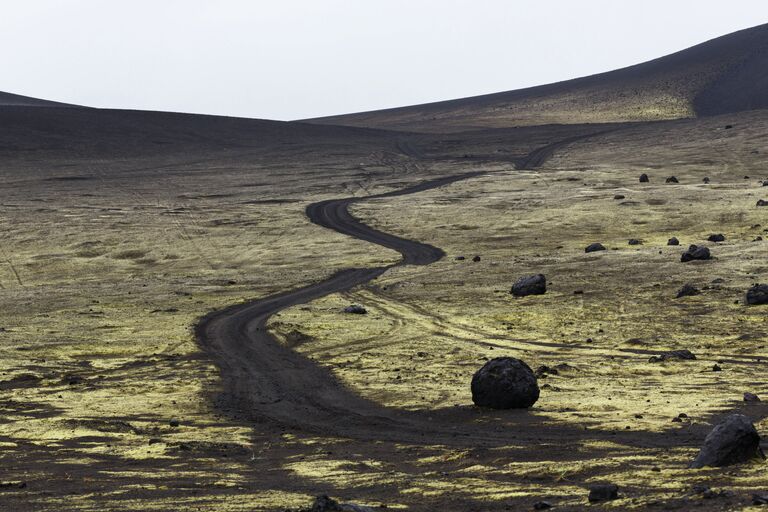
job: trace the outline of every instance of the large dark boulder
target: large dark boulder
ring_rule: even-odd
[[[542,274],[523,277],[517,280],[513,285],[510,292],[513,296],[522,297],[530,295],[540,295],[546,293],[546,277]]]
[[[595,484],[589,487],[588,501],[593,503],[613,500],[618,498],[618,486],[614,484]]]
[[[749,305],[761,305],[768,304],[768,285],[764,284],[755,284],[747,291],[746,296],[746,303]]]
[[[760,446],[760,437],[750,419],[740,414],[731,414],[717,425],[713,429],[707,436],[699,454],[691,464],[689,468],[701,468],[707,466],[726,466],[744,462],[757,457],[765,458]]]
[[[710,252],[708,248],[702,246],[690,245],[688,249],[681,256],[681,262],[688,262],[694,260],[707,260],[711,258]]]
[[[585,248],[585,253],[587,253],[606,250],[606,248],[600,243],[592,243]]]
[[[476,406],[497,409],[529,408],[538,400],[540,392],[536,377],[530,367],[524,362],[518,359],[510,357],[499,357],[489,361],[474,374],[471,383],[472,399]]]

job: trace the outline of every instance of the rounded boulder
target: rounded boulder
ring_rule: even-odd
[[[518,359],[510,357],[499,357],[489,361],[473,375],[471,384],[472,398],[475,406],[499,409],[529,408],[538,400],[540,392],[535,374],[526,363]]]

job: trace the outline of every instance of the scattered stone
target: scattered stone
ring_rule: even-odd
[[[762,180],[762,186],[768,186],[768,180],[764,180],[763,182]]]
[[[674,176],[670,176],[664,181],[667,183],[679,183],[679,180]]]
[[[588,500],[591,502],[598,502],[614,500],[618,498],[618,486],[614,484],[597,484],[589,487],[589,491]]]
[[[710,182],[710,178],[708,177],[704,177],[702,181],[704,182],[702,183],[709,184]]]
[[[649,178],[647,174],[644,173],[640,175],[639,180],[640,183],[647,183],[649,182]]]
[[[472,398],[475,405],[496,409],[529,408],[538,400],[540,393],[536,377],[530,367],[523,361],[510,357],[499,357],[489,361],[474,374],[471,383]]]
[[[712,368],[713,373],[714,372],[718,372],[722,371],[722,369],[719,364],[714,364]]]
[[[535,510],[546,510],[552,508],[552,504],[546,501],[541,501],[534,503],[533,508]]]
[[[345,503],[341,504],[325,495],[321,495],[316,498],[314,503],[310,509],[305,509],[301,512],[373,512],[373,509],[366,507],[349,503]]]
[[[362,306],[358,305],[351,305],[344,308],[344,313],[353,314],[367,314],[367,310]]]
[[[671,237],[673,238],[668,239],[667,245],[670,246],[677,246],[680,244],[679,240],[675,237]]]
[[[464,256],[459,256],[455,257],[455,260],[460,261],[462,261],[466,259],[466,257]]]
[[[681,255],[681,262],[688,262],[694,260],[709,260],[711,256],[709,249],[706,247],[702,247],[694,245],[690,245],[687,251]]]
[[[724,127],[725,131],[726,130],[732,129],[733,127],[734,126],[729,124]]]
[[[755,394],[749,392],[745,392],[743,395],[743,400],[746,402],[760,402],[760,398]]]
[[[607,249],[600,243],[592,243],[585,248],[585,253],[589,253],[599,251],[603,251]]]
[[[726,239],[724,235],[722,234],[710,234],[707,239],[708,241],[713,242],[722,242]]]
[[[744,462],[757,457],[766,458],[760,447],[760,437],[751,421],[746,416],[739,414],[733,414],[728,416],[717,425],[707,436],[699,454],[689,467],[695,469],[710,466],[720,467]]]
[[[764,284],[755,284],[747,291],[746,296],[746,303],[749,305],[763,305],[768,304],[768,285]]]
[[[613,199],[616,200],[626,199],[625,198],[625,196],[620,194],[616,194]]]
[[[550,367],[543,365],[538,367],[534,373],[537,378],[546,378],[547,375],[558,375],[559,371],[555,368]]]
[[[768,201],[761,199],[757,201],[756,205],[757,207],[761,207],[768,206]]]
[[[174,418],[172,418],[169,422],[169,426],[173,427],[175,428],[180,426],[180,422],[178,419]]]
[[[628,245],[642,245],[643,242],[641,240],[637,239],[629,239],[628,241]]]
[[[676,298],[681,298],[683,297],[699,295],[701,291],[691,284],[687,283],[677,292]]]
[[[649,358],[649,362],[659,362],[671,360],[696,360],[696,357],[693,353],[686,349],[682,349],[676,350],[669,351],[662,353],[658,356],[652,356]]]
[[[472,258],[473,263],[474,262],[479,262],[481,261],[481,257],[478,255],[477,255]]]
[[[513,285],[510,292],[513,295],[517,297],[522,297],[530,295],[541,295],[546,293],[546,277],[542,274],[523,277],[517,280]]]
[[[574,290],[573,294],[576,295],[580,295],[584,294],[584,291],[579,289],[580,290]]]

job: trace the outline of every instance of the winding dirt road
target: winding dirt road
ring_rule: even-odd
[[[312,222],[329,229],[396,250],[402,254],[402,260],[396,264],[382,267],[345,269],[320,282],[211,313],[202,319],[196,327],[196,334],[201,345],[212,357],[221,370],[224,393],[222,405],[228,412],[255,422],[272,421],[282,426],[318,434],[367,440],[474,446],[515,444],[527,448],[531,457],[547,457],[571,442],[602,439],[611,434],[611,441],[639,447],[659,447],[696,442],[698,435],[686,440],[661,434],[634,432],[607,432],[581,425],[555,424],[537,411],[480,411],[471,406],[411,411],[384,407],[363,398],[341,385],[331,372],[280,343],[266,329],[268,318],[283,309],[308,302],[329,294],[346,291],[375,279],[391,268],[401,265],[427,265],[444,257],[444,252],[436,247],[375,230],[354,218],[347,209],[353,203],[369,199],[406,195],[440,187],[483,174],[478,171],[428,181],[401,190],[366,197],[329,200],[309,205],[305,211]],[[566,139],[536,150],[519,161],[518,168],[534,168],[540,166],[553,152],[567,144],[596,134]]]

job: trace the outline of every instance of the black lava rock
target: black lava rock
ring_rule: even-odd
[[[710,234],[707,239],[708,241],[713,242],[722,242],[726,239],[724,235],[722,234]]]
[[[680,298],[690,296],[699,295],[701,291],[691,284],[687,283],[677,292],[676,298]]]
[[[647,183],[649,182],[649,178],[647,174],[644,173],[640,175],[639,180],[640,183]]]
[[[473,263],[474,262],[479,262],[481,261],[481,257],[478,255],[477,255],[472,258]]]
[[[694,245],[690,245],[687,251],[682,254],[681,258],[681,262],[688,262],[694,260],[708,260],[712,257],[708,248]]]
[[[743,395],[743,400],[746,402],[759,402],[761,401],[758,395],[749,392],[745,392]]]
[[[606,250],[606,248],[600,243],[592,243],[585,248],[585,253],[587,253]]]
[[[540,392],[536,377],[530,367],[523,361],[510,357],[499,357],[489,361],[474,374],[471,383],[472,399],[476,406],[497,409],[529,408],[538,400]]]
[[[626,199],[625,198],[625,196],[620,194],[616,194],[613,199],[616,200]]]
[[[707,436],[699,454],[691,464],[690,468],[701,468],[707,466],[720,467],[744,462],[757,457],[766,458],[759,446],[760,437],[750,419],[740,414],[732,414],[727,417],[712,430]]]
[[[302,512],[373,512],[373,509],[363,506],[347,503],[343,503],[341,504],[325,495],[321,495],[316,498],[314,503],[310,509],[302,509]]]
[[[533,508],[535,510],[546,510],[552,508],[552,504],[546,501],[541,501],[534,503]]]
[[[546,293],[546,277],[542,274],[537,274],[537,275],[522,277],[515,282],[512,287],[510,293],[518,297],[522,297],[530,295],[540,295]]]
[[[618,498],[618,486],[614,484],[597,484],[589,487],[589,491],[588,500],[591,502],[598,502],[614,500]]]
[[[702,183],[709,184],[710,182],[710,178],[708,177],[704,177],[702,181],[704,182]]]
[[[768,201],[761,199],[757,201],[756,205],[757,207],[761,207],[768,206]]]
[[[638,239],[629,239],[628,241],[628,245],[642,245],[642,241]]]
[[[173,417],[170,421],[169,419],[169,426],[176,428],[175,427],[180,427],[180,422],[178,419],[174,418]]]
[[[680,244],[679,240],[675,237],[673,237],[669,239],[667,243],[668,246],[677,246]]]
[[[653,356],[649,358],[649,362],[656,362],[672,360],[676,359],[679,360],[696,360],[696,357],[693,353],[686,349],[682,349],[680,350],[674,350],[662,353],[658,356]]]
[[[768,304],[768,285],[764,284],[755,284],[747,291],[746,296],[746,303],[749,305],[763,305]]]
[[[363,307],[359,305],[351,305],[344,308],[344,312],[346,313],[353,314],[367,314],[367,310]]]
[[[674,176],[670,176],[664,181],[667,183],[679,183],[678,179]]]

